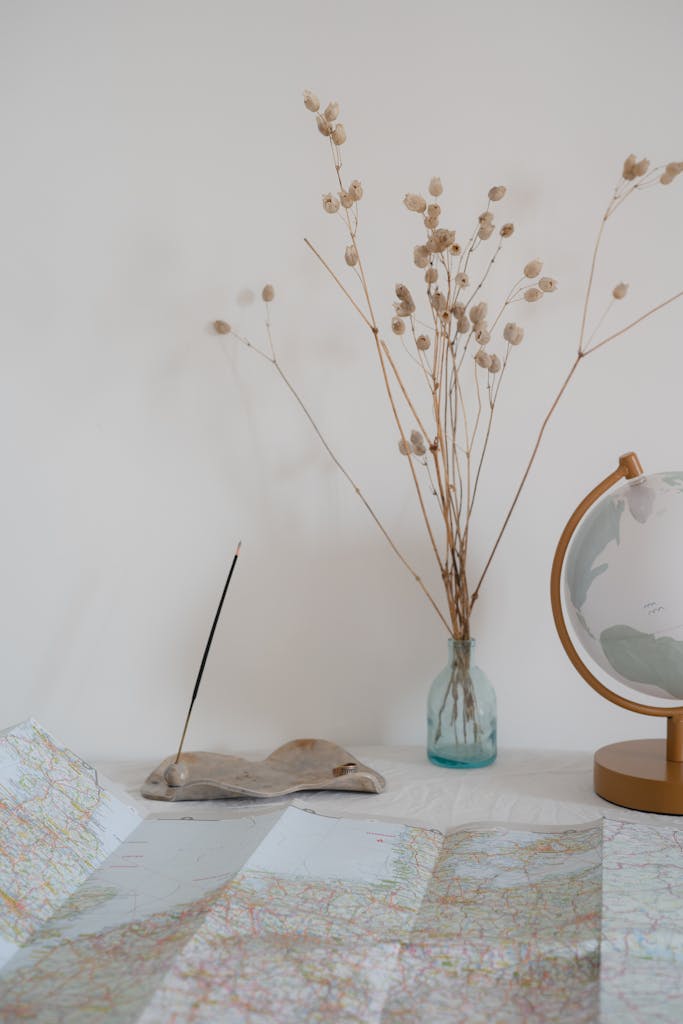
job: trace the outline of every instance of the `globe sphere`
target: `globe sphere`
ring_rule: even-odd
[[[606,495],[591,508],[574,535],[565,560],[564,577],[565,608],[578,640],[589,655],[608,675],[644,695],[683,700],[683,471],[637,477]]]

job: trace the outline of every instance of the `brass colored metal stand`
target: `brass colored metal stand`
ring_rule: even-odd
[[[560,538],[552,566],[550,587],[552,610],[556,628],[564,648],[575,669],[596,692],[611,702],[636,713],[667,718],[667,740],[642,740],[621,742],[604,747],[596,752],[594,760],[594,788],[596,793],[612,803],[639,810],[683,815],[683,706],[655,707],[630,700],[611,691],[594,676],[583,662],[571,639],[565,622],[561,600],[561,575],[567,548],[578,525],[590,507],[615,484],[624,479],[634,479],[644,473],[637,455],[632,452],[619,457],[619,467],[589,493],[572,514]]]

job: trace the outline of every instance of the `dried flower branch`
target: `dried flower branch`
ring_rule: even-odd
[[[408,284],[397,284],[392,309],[387,302],[391,344],[383,338],[372,299],[359,242],[359,203],[364,193],[359,179],[345,180],[341,150],[347,139],[347,129],[339,122],[340,104],[331,101],[321,115],[319,98],[307,90],[303,101],[330,147],[336,183],[321,199],[325,212],[339,215],[346,233],[342,260],[353,276],[348,286],[307,238],[306,243],[360,317],[373,338],[383,384],[398,433],[398,452],[407,461],[421,514],[444,587],[445,612],[398,549],[350,475],[337,459],[275,357],[267,318],[270,352],[257,349],[275,368],[309,420],[331,458],[352,485],[396,554],[418,583],[454,639],[469,640],[472,613],[484,581],[531,470],[549,422],[582,360],[683,295],[681,291],[594,344],[593,340],[615,301],[624,300],[629,286],[621,282],[613,288],[608,305],[587,340],[586,335],[596,267],[603,234],[610,218],[634,192],[670,182],[683,172],[683,161],[651,169],[648,160],[629,154],[601,222],[593,251],[582,311],[576,355],[540,427],[531,455],[473,591],[470,587],[469,549],[473,510],[501,390],[510,359],[525,338],[525,327],[513,321],[498,325],[512,303],[534,304],[556,293],[559,285],[553,276],[542,276],[543,260],[533,257],[520,270],[501,304],[485,299],[482,294],[504,243],[514,233],[514,224],[505,221],[488,251],[496,227],[492,205],[502,202],[508,190],[497,184],[487,190],[486,205],[468,234],[461,237],[444,219],[442,180],[432,176],[427,188],[428,199],[419,192],[406,192],[402,202],[423,234],[412,250],[412,262],[423,274],[425,300],[422,314]],[[415,392],[400,364],[407,353],[411,372],[419,371],[422,393]],[[256,347],[233,331],[233,335],[250,347]],[[481,267],[479,252],[490,253]],[[469,698],[466,688],[460,696],[466,706]],[[498,310],[490,320],[489,309]],[[417,411],[424,405],[429,414]]]

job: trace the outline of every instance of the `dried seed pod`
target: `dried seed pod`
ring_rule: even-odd
[[[451,254],[456,255],[460,254],[462,248],[459,242],[455,242],[450,245],[449,250]]]
[[[430,217],[434,217],[439,218],[441,214],[441,206],[437,203],[430,203],[427,207],[427,215]]]
[[[556,279],[549,277],[541,277],[538,283],[540,290],[546,293],[551,293],[556,291],[558,286]]]
[[[340,207],[339,199],[330,193],[326,193],[322,198],[323,209],[329,214],[333,214],[337,213]]]
[[[402,438],[401,438],[398,443],[399,452],[404,456],[408,456],[412,452],[412,448],[409,442]]]
[[[401,317],[410,317],[415,311],[415,305],[411,302],[400,302],[394,304],[396,316]]]
[[[341,145],[346,142],[347,137],[344,125],[342,123],[338,123],[334,128],[331,134],[332,141],[337,145]]]
[[[623,299],[626,295],[628,290],[629,285],[627,283],[621,282],[614,287],[612,291],[612,295],[614,299],[619,300]]]
[[[487,210],[480,214],[478,218],[480,225],[487,223],[493,223],[493,213]]]
[[[469,278],[467,274],[463,272],[461,272],[455,275],[454,280],[458,288],[462,289],[466,288],[469,284]]]
[[[403,335],[405,331],[405,324],[403,320],[399,316],[395,316],[392,318],[391,325],[392,331],[397,335]]]
[[[343,192],[339,192],[339,197],[342,208],[348,209],[352,207],[355,201],[349,192],[345,192],[341,191]]]
[[[331,135],[333,128],[325,119],[322,115],[318,114],[316,118],[316,121],[319,132],[324,136],[328,137]]]
[[[406,285],[398,282],[395,286],[395,291],[396,297],[403,301],[413,302],[412,296],[410,291]]]
[[[425,351],[429,349],[431,345],[431,340],[426,334],[422,334],[417,337],[416,342],[416,347],[421,351]]]
[[[335,101],[331,101],[326,107],[323,115],[326,121],[330,123],[335,121],[338,118],[340,109],[339,103]]]
[[[430,231],[432,231],[438,228],[439,221],[439,217],[432,217],[427,215],[423,219],[424,226]]]
[[[425,280],[427,284],[431,284],[435,283],[438,279],[438,269],[435,267],[428,267],[425,273]]]
[[[637,156],[631,152],[624,161],[622,171],[622,177],[626,180],[633,180],[635,177],[635,169],[637,162]]]
[[[487,370],[491,364],[492,356],[483,349],[479,349],[474,356],[475,363],[480,367]]]
[[[419,430],[413,430],[410,435],[410,442],[414,452],[419,456],[426,454],[426,446],[424,438],[422,434]]]
[[[216,333],[223,335],[226,335],[230,333],[232,329],[230,324],[225,321],[221,320],[217,320],[213,322],[213,327]]]
[[[465,304],[461,303],[456,303],[452,305],[451,311],[455,317],[459,319],[465,315]]]
[[[527,289],[524,293],[524,299],[528,302],[535,302],[539,300],[543,297],[543,293],[538,287],[532,287]]]
[[[522,342],[524,335],[524,329],[520,326],[513,322],[510,322],[505,325],[503,332],[503,337],[509,344],[514,346],[518,345]]]
[[[431,252],[438,253],[445,251],[455,241],[455,232],[444,228],[439,228],[435,230],[427,241],[426,246]]]
[[[664,171],[659,180],[664,185],[670,184],[677,176],[683,172],[683,161],[679,162],[671,162],[667,164]]]
[[[408,193],[405,196],[403,201],[405,206],[409,211],[424,214],[426,210],[427,206],[426,200],[421,195]]]
[[[488,310],[487,302],[483,301],[470,307],[469,316],[473,324],[475,324],[485,320]]]
[[[305,90],[303,94],[305,108],[315,113],[320,109],[320,102],[317,96],[311,90]]]
[[[474,331],[474,338],[478,345],[484,346],[490,342],[490,334],[485,323],[477,327]]]
[[[506,238],[510,237],[514,231],[514,223],[508,222],[501,227],[500,232],[501,237]]]
[[[430,301],[433,308],[439,315],[447,311],[447,297],[438,289],[434,291],[430,297]]]
[[[491,237],[494,229],[494,224],[487,222],[480,225],[478,233],[478,237],[482,240],[486,240]]]
[[[356,202],[360,200],[363,196],[363,189],[360,181],[354,178],[351,182],[348,188],[348,192],[353,198]]]
[[[439,177],[432,177],[429,184],[428,190],[430,195],[437,197],[441,195],[443,191],[443,188],[441,180]]]
[[[499,357],[495,354],[491,354],[491,360],[488,368],[490,373],[494,374],[498,373],[501,369],[501,361]]]
[[[634,177],[641,177],[646,174],[648,169],[650,165],[650,160],[644,158],[637,162],[634,168]]]
[[[544,263],[539,258],[535,258],[526,264],[523,271],[524,276],[530,279],[536,278],[541,272]]]
[[[274,286],[271,284],[266,284],[263,288],[261,293],[263,301],[268,303],[274,300],[275,294]]]
[[[359,257],[355,245],[348,245],[345,250],[345,261],[349,267],[353,267],[357,265]]]
[[[419,268],[424,269],[429,265],[430,257],[430,253],[426,246],[422,245],[414,247],[413,254],[414,263]]]
[[[488,196],[489,200],[495,202],[501,200],[505,196],[506,192],[506,187],[502,186],[495,186],[489,189]]]
[[[467,317],[463,316],[458,318],[456,327],[457,333],[462,334],[466,334],[470,332],[471,325]]]

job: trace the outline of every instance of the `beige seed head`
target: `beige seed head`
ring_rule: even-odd
[[[493,223],[493,213],[487,210],[480,214],[478,218],[480,225],[488,223]]]
[[[272,302],[275,296],[275,290],[272,284],[266,284],[263,288],[261,293],[263,301],[267,303]]]
[[[488,310],[487,302],[483,301],[472,306],[469,312],[469,317],[473,324],[477,324],[485,320]]]
[[[416,340],[416,344],[417,348],[421,351],[425,351],[429,349],[431,344],[430,338],[424,334],[420,334]]]
[[[320,109],[320,102],[317,96],[311,90],[305,90],[303,94],[305,108],[315,113]]]
[[[474,360],[477,365],[483,369],[487,369],[490,367],[492,356],[483,349],[479,349],[474,356]]]
[[[424,269],[429,265],[430,257],[430,253],[426,246],[422,245],[414,247],[413,254],[414,263],[419,268]]]
[[[338,146],[344,144],[347,138],[345,127],[342,123],[338,123],[334,128],[331,134],[332,141]]]
[[[441,214],[441,206],[437,203],[430,203],[427,207],[427,216],[432,217],[439,218]]]
[[[451,254],[456,255],[460,254],[462,246],[457,242],[455,242],[450,245],[449,250]]]
[[[474,339],[479,345],[484,346],[490,342],[490,334],[485,323],[483,323],[474,330]]]
[[[356,179],[351,181],[348,190],[349,193],[357,203],[363,196],[363,189],[360,181]]]
[[[423,222],[426,228],[431,231],[435,230],[438,226],[439,222],[439,218],[427,215],[423,218]]]
[[[612,295],[615,300],[619,300],[623,299],[626,295],[628,290],[629,285],[627,283],[621,282],[614,287],[612,291]]]
[[[430,195],[437,197],[441,195],[443,191],[443,188],[441,180],[439,177],[432,177],[429,184],[428,190]]]
[[[463,272],[459,272],[461,273],[456,274],[454,280],[457,287],[461,289],[466,288],[469,284],[469,278],[467,274]]]
[[[543,297],[543,293],[538,287],[532,287],[527,289],[524,293],[524,299],[528,302],[535,302],[539,300]]]
[[[431,304],[435,311],[440,314],[446,312],[447,308],[447,298],[442,292],[437,289],[433,293],[430,298]]]
[[[358,263],[358,254],[355,245],[348,245],[345,250],[345,261],[349,267],[355,267]]]
[[[404,301],[408,301],[412,302],[412,296],[410,291],[406,285],[402,283],[397,283],[395,286],[395,293],[397,298]]]
[[[506,192],[506,187],[502,186],[495,186],[490,189],[488,193],[488,197],[490,201],[495,202],[501,200],[505,196]]]
[[[536,278],[541,272],[544,263],[539,258],[535,258],[526,264],[523,271],[524,276],[530,279]]]
[[[392,331],[397,335],[403,335],[405,331],[405,324],[403,320],[399,316],[395,316],[392,318],[391,325]]]
[[[505,325],[503,332],[503,337],[509,344],[514,346],[518,345],[522,342],[524,335],[524,329],[520,326],[513,322],[510,322]]]
[[[624,161],[622,171],[622,177],[626,180],[633,180],[635,177],[635,169],[637,162],[637,156],[631,152]]]
[[[470,323],[467,317],[463,315],[457,319],[457,326],[456,324],[457,333],[461,334],[465,334],[469,333],[470,329]]]
[[[426,454],[426,446],[424,438],[422,434],[419,430],[413,430],[410,435],[410,441],[414,451],[419,456]]]
[[[396,316],[403,317],[410,317],[415,311],[415,305],[411,302],[400,302],[394,304]]]
[[[514,231],[514,223],[508,222],[501,227],[500,232],[501,237],[506,238],[510,237]]]
[[[339,199],[330,193],[323,195],[322,200],[323,209],[329,214],[333,214],[337,213],[340,207]]]
[[[677,176],[683,172],[683,161],[679,162],[671,162],[667,164],[664,171],[659,180],[662,184],[667,185],[671,183]]]
[[[499,357],[495,353],[491,355],[491,361],[488,368],[490,373],[494,374],[498,373],[501,369],[501,362]]]
[[[316,121],[318,129],[321,134],[326,137],[330,136],[333,129],[331,125],[326,121],[322,115],[318,114],[316,118]]]
[[[221,320],[216,320],[213,324],[214,329],[216,333],[222,335],[226,335],[230,333],[232,329],[230,324],[225,321]]]
[[[334,122],[338,118],[340,109],[339,103],[335,101],[331,101],[325,109],[323,116],[328,123]]]
[[[408,456],[412,452],[412,448],[409,442],[402,438],[401,438],[398,443],[399,452],[404,456]]]
[[[409,193],[405,195],[403,202],[409,211],[424,214],[426,210],[427,206],[426,200],[421,195]]]
[[[461,303],[454,303],[451,310],[454,316],[458,319],[465,316],[465,304]]]
[[[478,237],[482,240],[486,240],[491,237],[495,226],[491,223],[487,222],[480,225],[478,233]]]
[[[425,280],[427,284],[431,284],[435,283],[438,279],[438,271],[436,267],[428,267],[425,273]]]
[[[546,293],[551,293],[556,291],[558,286],[556,279],[549,277],[541,277],[538,283],[540,290]]]
[[[455,241],[455,232],[444,228],[439,228],[434,231],[426,243],[429,250],[438,253],[445,251]]]
[[[634,177],[641,177],[646,174],[648,169],[650,165],[650,160],[644,158],[637,162],[634,168]]]
[[[343,208],[349,209],[354,205],[354,200],[350,193],[341,191],[339,195],[340,202]]]

